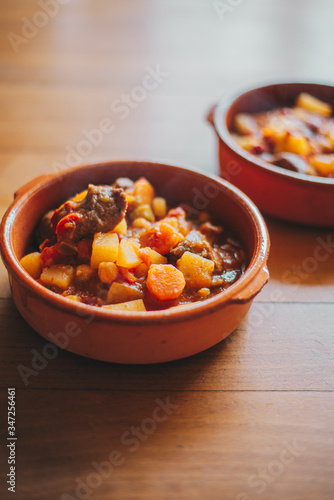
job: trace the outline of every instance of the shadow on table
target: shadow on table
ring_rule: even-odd
[[[277,220],[266,216],[266,221],[271,241],[271,250],[268,265],[271,279],[268,286],[264,288],[259,300],[282,301],[311,301],[314,297],[313,287],[318,287],[317,294],[317,301],[327,302],[334,299],[334,230],[328,229],[302,226]],[[282,297],[275,300],[274,288],[281,289]]]
[[[23,388],[56,389],[120,390],[125,391],[178,391],[203,389],[212,383],[212,377],[218,384],[218,373],[224,365],[227,371],[231,370],[237,361],[241,347],[241,336],[245,333],[237,331],[215,346],[199,354],[179,360],[159,364],[141,365],[124,365],[93,360],[59,349],[58,354],[54,359],[46,359],[43,350],[48,342],[40,336],[22,319],[11,300],[6,300],[6,305],[2,304],[2,315],[6,315],[6,325],[2,320],[0,328],[2,341],[5,346],[4,359],[4,384]]]

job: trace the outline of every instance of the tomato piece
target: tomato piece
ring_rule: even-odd
[[[41,255],[41,259],[43,264],[43,268],[45,266],[50,267],[54,265],[63,261],[65,256],[59,252],[59,245],[57,242],[56,244],[50,247],[45,247],[42,252]]]
[[[73,234],[74,234],[77,222],[82,218],[82,215],[77,213],[70,213],[61,219],[57,225],[56,230],[57,237],[58,241],[66,239],[71,240],[73,239]]]

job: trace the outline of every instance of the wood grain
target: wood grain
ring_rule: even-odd
[[[0,305],[0,330],[4,354],[2,383],[4,387],[13,384],[17,387],[43,388],[128,390],[159,389],[170,391],[176,388],[180,390],[282,390],[334,391],[334,386],[332,326],[334,322],[333,304],[294,304],[292,315],[285,314],[290,304],[276,303],[270,309],[267,302],[255,304],[246,319],[229,338],[203,353],[186,359],[159,365],[138,366],[110,364],[83,358],[62,350],[50,354],[52,359],[48,358],[48,342],[27,326],[10,300],[1,300]],[[26,375],[26,369],[31,369],[36,373]],[[7,317],[11,325],[8,330]]]
[[[31,390],[24,391],[18,390],[18,406],[25,409],[24,417],[18,424],[19,451],[17,468],[20,474],[22,486],[17,498],[26,499],[31,492],[30,484],[39,485],[34,491],[34,500],[50,498],[59,498],[65,493],[75,496],[77,484],[91,484],[92,498],[166,499],[181,498],[235,499],[243,494],[256,499],[260,493],[268,500],[280,498],[330,498],[334,487],[332,472],[333,458],[331,454],[333,443],[332,416],[334,408],[334,397],[325,393],[233,392],[209,391],[204,393],[147,391],[106,392]],[[119,451],[117,463],[108,477],[96,476],[96,465],[110,461],[110,453]],[[168,415],[163,408],[168,404]]]
[[[334,358],[333,346],[334,252],[328,243],[334,239],[334,231],[289,224],[266,217],[272,244],[269,266],[272,279],[257,298],[244,322],[228,339],[200,354],[177,362],[146,366],[125,366],[102,363],[59,350],[53,359],[45,359],[46,342],[23,321],[13,304],[5,268],[0,263],[1,437],[0,455],[2,478],[8,473],[5,424],[7,387],[17,387],[17,490],[15,496],[18,500],[62,500],[72,498],[143,500],[197,499],[214,500],[332,500],[334,496],[333,468],[334,446],[333,426]],[[22,34],[24,18],[33,21],[41,8],[41,1],[2,0],[0,6],[0,217],[12,201],[14,191],[33,178],[71,165],[120,158],[152,158],[180,162],[215,175],[218,171],[215,134],[205,119],[207,111],[225,92],[270,80],[295,79],[334,81],[332,20],[334,4],[329,0],[319,2],[289,1],[218,2],[202,0],[98,0],[70,0],[15,51],[7,34]],[[158,85],[122,119],[112,105],[142,83],[149,67],[165,73]],[[104,117],[113,120],[115,130],[85,154],[77,153],[85,131],[96,129]],[[121,462],[106,478],[91,475],[97,472],[92,463],[107,462],[115,449]],[[14,498],[2,481],[0,498]],[[96,486],[76,491],[79,479],[86,486],[90,478]],[[173,403],[165,420],[161,404],[167,401]],[[219,17],[216,6],[220,4],[230,5]],[[77,152],[76,160],[67,158],[69,150]],[[24,378],[24,367],[35,371]],[[133,436],[138,427],[142,438]]]

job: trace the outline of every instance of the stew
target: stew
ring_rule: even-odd
[[[44,215],[35,232],[40,250],[25,255],[20,262],[24,269],[41,284],[53,291],[69,299],[113,310],[143,311],[169,308],[203,300],[226,289],[242,275],[246,268],[247,258],[244,248],[227,229],[215,221],[208,212],[200,212],[194,217],[187,216],[187,211],[181,206],[169,209],[165,199],[156,195],[154,188],[144,177],[134,182],[127,178],[118,178],[112,186],[90,184],[87,189],[68,200],[58,208]]]
[[[286,107],[252,115],[243,113],[236,114],[234,121],[234,129],[236,133],[232,134],[235,140],[242,148],[251,153],[274,165],[296,172],[315,176],[334,177],[334,120],[332,116],[332,106],[306,93],[300,93],[293,108]]]

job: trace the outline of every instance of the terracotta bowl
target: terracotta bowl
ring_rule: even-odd
[[[0,231],[2,257],[7,268],[14,301],[22,316],[39,334],[63,348],[81,355],[101,360],[122,363],[157,363],[181,358],[197,353],[210,347],[222,340],[234,330],[245,316],[253,300],[268,280],[267,262],[269,249],[269,239],[265,224],[258,210],[246,196],[233,186],[217,177],[211,177],[175,166],[156,163],[133,161],[114,161],[106,163],[75,168],[55,175],[43,176],[32,181],[17,192],[14,201],[3,218]],[[118,176],[127,176],[135,180],[140,176],[145,176],[153,184],[160,195],[166,197],[171,206],[186,202],[194,211],[209,210],[232,228],[247,249],[250,263],[244,275],[226,291],[202,302],[162,311],[136,312],[110,311],[76,302],[56,294],[34,281],[19,264],[19,260],[25,253],[35,227],[42,215],[91,183],[100,184],[112,183]]]
[[[235,185],[247,194],[262,211],[272,216],[297,223],[320,226],[334,226],[334,179],[310,176],[289,171],[277,166],[274,166],[240,148],[230,135],[235,115],[240,112],[253,113],[261,112],[284,106],[292,106],[297,95],[301,92],[307,92],[329,103],[334,107],[334,87],[326,85],[305,83],[280,83],[249,90],[241,94],[231,94],[223,98],[209,113],[208,120],[213,124],[219,139],[219,159],[221,176]]]

